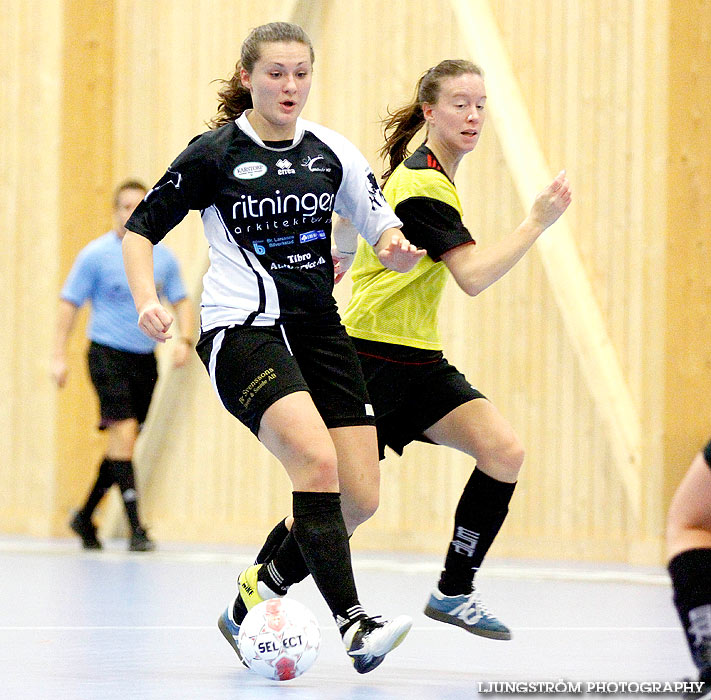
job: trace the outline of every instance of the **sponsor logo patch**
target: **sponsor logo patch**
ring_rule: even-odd
[[[265,164],[257,162],[245,162],[235,167],[233,171],[234,176],[239,179],[254,179],[263,176],[267,171],[267,167]]]
[[[275,162],[278,169],[278,175],[295,174],[296,170],[292,167],[292,163],[286,158],[282,158]]]
[[[315,230],[300,234],[299,235],[299,243],[307,243],[316,240],[322,240],[326,238],[325,230]]]
[[[331,172],[331,167],[323,167],[325,166],[319,162],[322,161],[325,163],[323,155],[318,155],[316,156],[305,156],[302,160],[300,164],[301,166],[306,168],[312,172]]]

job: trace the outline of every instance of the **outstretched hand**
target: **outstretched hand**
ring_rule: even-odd
[[[552,182],[541,192],[537,195],[530,212],[529,217],[544,229],[553,224],[563,213],[568,207],[571,201],[572,193],[566,174],[565,170],[562,170]]]
[[[148,302],[139,312],[138,325],[142,332],[154,340],[162,343],[173,336],[168,331],[173,321],[172,315],[158,302]]]
[[[400,235],[392,235],[388,244],[380,249],[376,255],[383,266],[391,270],[399,272],[407,272],[413,268],[426,253],[424,249],[419,249],[405,238]]]

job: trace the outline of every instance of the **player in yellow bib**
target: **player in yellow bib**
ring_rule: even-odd
[[[437,326],[437,312],[446,280],[451,273],[463,291],[473,297],[507,273],[541,235],[565,211],[571,200],[571,189],[563,171],[536,198],[527,218],[511,233],[481,251],[462,221],[462,207],[453,181],[461,159],[475,148],[485,119],[486,93],[481,69],[468,61],[446,60],[426,72],[418,83],[415,101],[396,112],[386,121],[383,154],[390,160],[384,188],[385,197],[403,223],[403,235],[427,253],[410,272],[401,274],[389,272],[361,239],[353,262],[356,232],[344,222],[334,230],[338,276],[342,276],[352,260],[353,295],[342,319],[359,352],[376,418],[381,460],[386,444],[400,454],[409,442],[421,440],[458,449],[476,459],[476,466],[462,494],[454,516],[454,531],[440,579],[424,610],[429,617],[461,627],[474,634],[497,639],[510,639],[511,631],[484,606],[474,586],[474,576],[505,519],[524,456],[523,447],[510,424],[493,405],[444,358]],[[407,144],[424,125],[426,129],[426,141],[408,157]]]

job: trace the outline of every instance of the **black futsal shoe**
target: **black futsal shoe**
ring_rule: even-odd
[[[343,642],[357,672],[363,674],[370,672],[381,664],[386,654],[395,648],[402,642],[412,626],[412,619],[404,614],[390,621],[367,617],[362,618],[352,623],[342,634]]]
[[[149,538],[146,532],[143,528],[140,527],[133,531],[129,543],[129,550],[136,552],[144,552],[153,551],[156,547],[155,543]]]
[[[82,548],[89,550],[99,550],[103,548],[101,542],[97,539],[96,532],[96,528],[90,518],[85,516],[81,511],[77,511],[72,518],[69,524],[70,528],[82,539]]]

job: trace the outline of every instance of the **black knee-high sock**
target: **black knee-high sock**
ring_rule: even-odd
[[[258,554],[255,560],[255,564],[265,563],[272,559],[290,532],[285,523],[286,518],[276,525],[269,534],[264,544]]]
[[[288,532],[282,543],[270,559],[258,574],[258,580],[264,581],[269,588],[280,595],[285,595],[290,586],[303,580],[309,575],[309,569],[293,532]]]
[[[358,598],[352,568],[348,535],[342,513],[339,493],[303,492],[293,492],[293,510],[294,522],[292,532],[310,572],[342,631],[352,621],[365,617]]]
[[[124,505],[129,522],[131,528],[134,532],[141,529],[140,521],[138,511],[138,496],[136,488],[133,465],[130,460],[111,460],[111,467],[114,473],[115,481],[120,488]]]
[[[100,465],[95,483],[87,498],[86,502],[79,512],[87,518],[90,518],[99,503],[107,491],[114,484],[114,476],[110,460],[104,458]]]
[[[479,469],[475,469],[464,489],[456,510],[454,532],[448,551],[439,584],[440,591],[446,595],[457,595],[470,592],[474,576],[500,529],[508,512],[508,506],[515,488],[515,483],[501,482],[487,475]]]
[[[674,603],[683,627],[694,664],[698,668],[701,680],[711,683],[711,549],[703,548],[684,551],[676,556],[669,562],[668,569],[672,582],[674,593]]]

